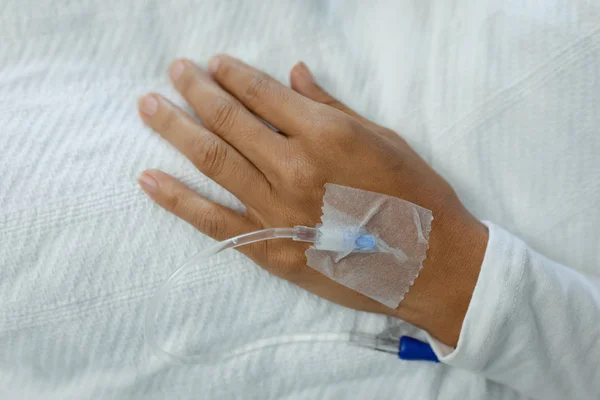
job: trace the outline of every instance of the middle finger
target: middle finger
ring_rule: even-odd
[[[272,156],[285,146],[286,138],[268,127],[250,112],[232,96],[213,81],[209,74],[196,66],[188,60],[178,60],[171,67],[170,72],[171,78],[176,88],[193,108],[207,128],[222,138],[234,147],[268,177],[276,171]]]

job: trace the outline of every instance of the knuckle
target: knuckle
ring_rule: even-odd
[[[196,76],[192,73],[184,73],[179,79],[179,90],[184,98],[189,99],[192,97],[193,92],[197,86]]]
[[[272,241],[266,240],[265,241],[261,241],[248,245],[252,247],[253,253],[251,258],[255,260],[259,264],[267,269],[271,267],[269,260],[271,254],[271,250],[273,246]]]
[[[239,111],[238,107],[231,100],[221,97],[219,97],[215,102],[214,110],[209,118],[209,123],[211,128],[217,131],[223,132],[224,131],[229,131],[233,127]]]
[[[321,139],[327,142],[328,145],[335,145],[337,150],[350,148],[351,146],[355,144],[354,137],[360,132],[364,130],[364,127],[358,121],[353,118],[344,116],[339,117],[335,116],[332,119],[322,131],[323,133]]]
[[[332,111],[336,111],[323,104],[320,103],[315,105],[315,107],[310,113],[309,118],[306,119],[310,122],[310,129],[317,133],[326,132],[336,128],[336,124],[337,120]]]
[[[230,62],[225,58],[224,60],[221,56],[221,59],[218,68],[214,74],[214,77],[218,80],[228,80],[231,76],[232,71],[233,67]]]
[[[200,231],[212,237],[220,238],[225,230],[224,219],[221,212],[215,207],[209,207],[197,210],[193,215],[192,220],[192,224]]]
[[[270,87],[270,79],[262,75],[254,75],[248,84],[244,93],[245,98],[249,102],[254,102],[261,98],[265,93],[269,91]]]
[[[355,152],[360,145],[357,145],[359,139],[365,128],[356,120],[351,117],[340,115],[330,115],[327,120],[315,132],[314,140],[317,147],[315,151],[322,156],[330,154],[346,154],[350,152]]]
[[[319,172],[317,168],[311,167],[307,167],[306,164],[300,164],[303,165],[293,169],[290,178],[291,183],[293,187],[303,193],[306,193],[308,188],[309,189],[320,186],[323,181],[323,174]]]
[[[162,132],[171,132],[174,128],[177,123],[179,118],[177,114],[174,110],[169,107],[165,112],[160,119],[157,124],[157,128]]]
[[[165,204],[165,208],[170,211],[176,213],[182,206],[183,202],[184,202],[182,193],[178,192],[173,192],[166,200]]]
[[[365,128],[359,121],[354,118],[344,115],[343,117],[339,118],[337,122],[336,121],[337,132],[342,134],[346,134],[350,132],[356,132],[361,131]]]
[[[304,270],[306,266],[306,257],[302,251],[290,251],[284,262],[284,265],[289,274],[296,274]]]
[[[202,172],[211,177],[216,177],[222,173],[226,161],[228,151],[226,146],[219,140],[215,138],[208,138],[200,137],[193,140],[192,145],[191,144],[194,163]]]
[[[236,131],[236,135],[242,140],[252,141],[259,137],[265,134],[265,132],[270,133],[269,128],[263,124],[250,124],[247,126],[242,126]]]
[[[272,265],[276,270],[276,274],[288,280],[294,280],[295,277],[302,273],[306,266],[306,258],[303,252],[298,249],[293,249],[288,247],[278,246],[272,253]]]

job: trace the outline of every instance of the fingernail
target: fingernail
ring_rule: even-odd
[[[312,74],[304,62],[300,61],[298,64],[298,70],[302,78],[307,80],[311,82],[315,82]]]
[[[215,74],[217,71],[219,67],[220,62],[220,58],[218,56],[214,56],[209,62],[209,71],[211,74]]]
[[[183,72],[185,68],[185,66],[184,62],[180,61],[175,61],[171,66],[170,71],[170,75],[172,80],[175,81],[180,77]]]
[[[149,193],[156,193],[158,190],[158,183],[156,179],[151,175],[147,172],[143,172],[138,179],[138,181],[142,188]]]
[[[153,116],[156,112],[158,108],[158,102],[157,100],[154,96],[150,95],[146,95],[141,98],[141,99],[139,103],[140,110],[145,114],[149,116]]]

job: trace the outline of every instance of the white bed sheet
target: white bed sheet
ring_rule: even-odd
[[[235,199],[200,174],[180,155],[141,125],[136,110],[136,96],[153,89],[174,96],[164,72],[172,58],[184,56],[203,62],[217,51],[234,54],[284,80],[295,61],[305,60],[323,85],[352,107],[401,133],[456,189],[463,201],[479,217],[504,225],[542,253],[586,273],[600,274],[600,6],[585,0],[325,1],[268,0],[257,2],[206,0],[0,0],[0,385],[0,399],[75,398],[214,398],[313,399],[318,398],[515,399],[519,394],[473,374],[441,365],[401,362],[389,356],[336,344],[313,344],[281,347],[210,366],[173,367],[149,356],[143,342],[142,325],[146,299],[175,266],[211,241],[151,203],[139,190],[134,178],[146,167],[160,168],[173,174],[210,197],[239,208]],[[197,311],[204,321],[197,334],[262,337],[283,333],[347,331],[354,328],[376,332],[393,324],[408,334],[423,335],[413,327],[378,316],[351,311],[329,303],[269,275],[239,256],[227,255],[198,274],[198,298],[189,295],[186,310],[220,290],[223,312]],[[174,326],[185,320],[185,312],[173,309]]]

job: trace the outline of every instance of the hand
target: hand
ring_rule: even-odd
[[[200,171],[236,196],[248,208],[244,215],[208,200],[165,173],[154,170],[146,171],[140,178],[140,184],[155,202],[217,240],[268,227],[313,226],[319,222],[325,183],[334,183],[395,196],[432,210],[434,216],[428,253],[423,269],[398,309],[394,310],[335,282],[307,266],[304,254],[307,244],[285,240],[258,242],[238,249],[265,269],[327,299],[351,308],[396,316],[421,327],[446,344],[455,345],[477,279],[487,240],[487,229],[464,208],[450,186],[417,155],[397,134],[362,117],[333,98],[319,87],[304,64],[297,64],[291,72],[291,89],[263,73],[229,56],[221,55],[211,59],[208,73],[186,60],[178,60],[170,67],[170,75],[174,85],[202,120],[203,126],[185,112],[158,94],[144,95],[139,104],[143,121],[189,158]],[[275,127],[277,131],[264,124],[261,119]]]

